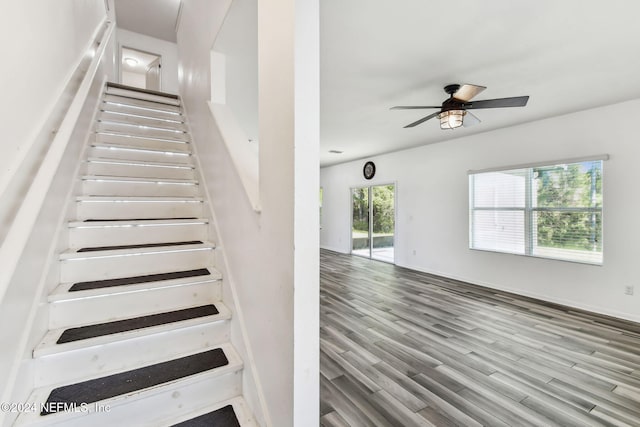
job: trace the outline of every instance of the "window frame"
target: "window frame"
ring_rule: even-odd
[[[608,154],[603,155],[533,163],[468,171],[468,178],[469,204],[468,208],[469,216],[469,239],[468,246],[470,250],[500,253],[561,261],[599,266],[604,265],[604,184],[601,191],[602,197],[601,207],[542,207],[534,206],[533,182],[534,178],[533,173],[535,168],[559,166],[587,162],[601,161],[602,182],[604,182],[604,162],[610,158]],[[600,262],[576,259],[555,257],[548,255],[535,254],[535,233],[534,226],[536,212],[563,212],[596,213],[601,215],[601,258]],[[497,212],[522,212],[524,217],[524,252],[519,252],[496,249],[478,248],[474,241],[474,235],[475,225],[474,220],[476,211]],[[475,207],[475,184],[474,175],[493,172],[515,171],[518,170],[525,170],[525,192],[524,197],[525,203],[524,207]]]

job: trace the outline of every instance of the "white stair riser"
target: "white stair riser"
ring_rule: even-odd
[[[219,299],[221,291],[220,281],[204,280],[200,282],[195,282],[178,286],[160,287],[142,291],[113,293],[106,296],[79,298],[72,300],[57,301],[50,303],[50,316],[49,323],[50,329],[65,328],[125,319],[163,311],[171,311],[196,306],[214,303]]]
[[[133,177],[164,178],[167,179],[194,179],[194,170],[190,168],[162,167],[149,165],[147,166],[132,164],[131,165],[125,164],[103,163],[102,162],[90,161],[87,166],[87,174],[94,175]]]
[[[168,218],[199,218],[203,216],[203,203],[199,202],[164,201],[150,202],[120,202],[116,201],[110,202],[106,201],[100,202],[83,201],[77,203],[77,217],[79,220],[96,219],[145,219]]]
[[[168,358],[179,357],[186,352],[193,352],[206,350],[229,340],[229,324],[227,319],[194,326],[105,344],[78,349],[58,354],[37,358],[36,387],[80,381],[95,377],[102,376],[119,371],[124,371],[154,363],[155,360]]]
[[[110,95],[127,97],[136,99],[162,103],[164,104],[179,105],[179,100],[175,98],[158,95],[151,94],[142,92],[119,88],[113,87],[107,87],[106,93]]]
[[[95,142],[115,144],[119,145],[155,149],[177,151],[190,151],[191,144],[186,142],[172,141],[166,141],[154,139],[148,139],[106,134],[98,133],[95,136]]]
[[[156,127],[164,127],[182,130],[184,131],[187,129],[181,121],[183,119],[179,116],[175,117],[155,117],[151,114],[147,114],[143,111],[139,111],[135,113],[123,114],[117,111],[103,111],[98,116],[99,120],[107,122],[119,122],[132,124],[136,125]]]
[[[174,252],[138,253],[134,255],[107,258],[93,257],[91,252],[87,252],[87,257],[73,260],[61,260],[60,267],[61,283],[71,283],[137,276],[196,269],[212,266],[213,258],[213,250],[186,250],[177,245]]]
[[[175,132],[168,130],[163,130],[151,128],[145,128],[137,126],[130,126],[122,124],[112,123],[98,123],[96,130],[98,132],[113,132],[125,134],[133,136],[141,136],[155,138],[159,138],[180,141],[189,141],[189,135],[183,132]]]
[[[167,183],[125,181],[105,180],[100,181],[96,180],[83,180],[83,194],[95,196],[160,196],[183,197],[199,196],[199,186],[195,183]]]
[[[133,149],[125,149],[99,146],[97,147],[92,147],[89,151],[89,158],[103,158],[129,160],[154,162],[177,163],[189,164],[192,163],[192,157],[187,153],[179,153],[155,151],[148,151]]]
[[[77,218],[82,221],[89,220],[124,220],[147,219],[189,219],[202,217],[203,209],[203,202],[196,201],[123,201],[117,200],[99,202],[85,201],[77,202]]]
[[[240,371],[236,370],[220,375],[207,375],[189,380],[183,380],[164,386],[132,393],[125,398],[117,399],[109,409],[100,411],[93,408],[104,408],[104,404],[113,402],[113,400],[107,400],[98,405],[90,404],[88,413],[74,412],[66,412],[40,417],[24,413],[15,425],[17,427],[25,425],[34,426],[42,426],[63,425],[67,427],[103,427],[122,426],[155,427],[163,425],[162,420],[175,416],[175,414],[192,412],[214,401],[222,401],[238,396],[242,393],[242,379]],[[47,396],[32,396],[44,400]]]
[[[207,224],[189,223],[177,225],[139,226],[119,226],[84,228],[73,227],[69,229],[70,249],[80,248],[125,245],[145,244],[190,241],[207,241]],[[85,227],[93,227],[89,222]]]

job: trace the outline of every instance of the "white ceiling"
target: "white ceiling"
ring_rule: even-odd
[[[525,1],[501,0],[462,0],[437,2],[432,0],[319,0],[321,12],[321,166],[329,165],[421,145],[446,141],[459,137],[640,97],[640,0],[547,0]],[[482,123],[473,127],[446,131],[440,130],[436,119],[408,129],[402,127],[436,110],[389,111],[393,105],[438,105],[447,97],[442,88],[449,83],[470,83],[488,87],[475,100],[530,95],[528,106],[522,108],[473,110]],[[115,0],[118,27],[175,42],[175,25],[181,0]],[[328,150],[342,150],[344,154],[331,154]]]
[[[116,15],[116,19],[118,27],[131,31],[172,42],[176,43],[176,22],[180,6],[181,0],[114,0]]]
[[[420,145],[439,142],[467,135],[640,97],[640,2],[636,0],[538,0],[534,1],[486,0],[427,1],[423,0],[321,0],[321,165],[328,165]],[[483,121],[474,127],[442,131],[436,119],[408,129],[402,127],[437,110],[389,111],[393,105],[438,105],[447,97],[442,88],[449,83],[471,83],[488,87],[475,100],[530,95],[528,106],[521,108],[478,110],[472,112]],[[332,150],[343,150],[344,154],[330,154]]]

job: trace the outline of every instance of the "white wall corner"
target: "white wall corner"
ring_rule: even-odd
[[[320,186],[319,171],[320,121],[320,23],[319,0],[295,0],[294,35],[294,187],[294,373],[294,401],[293,426],[314,425],[320,419],[319,406],[320,357],[319,342],[319,300],[319,204],[318,193]]]
[[[254,211],[261,212],[259,189],[259,163],[258,154],[249,142],[245,133],[238,123],[230,109],[224,104],[208,102],[209,109],[220,131],[223,140],[243,185],[245,192]]]
[[[216,104],[226,104],[226,56],[222,53],[211,50],[211,103]]]

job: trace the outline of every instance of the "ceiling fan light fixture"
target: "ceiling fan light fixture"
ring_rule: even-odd
[[[447,110],[449,111],[444,111],[439,114],[438,117],[440,120],[440,128],[444,130],[457,128],[463,126],[463,119],[466,112],[465,110]]]

